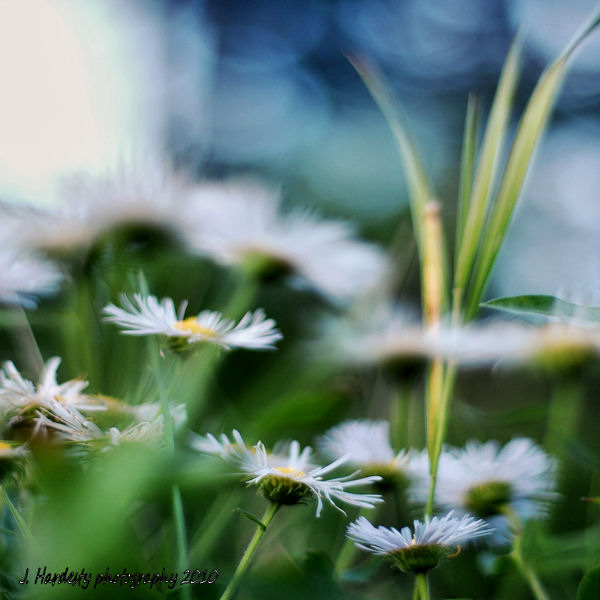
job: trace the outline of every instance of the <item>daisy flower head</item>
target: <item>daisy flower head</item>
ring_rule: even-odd
[[[510,531],[507,515],[515,515],[520,522],[543,516],[547,509],[549,502],[555,499],[556,460],[545,452],[530,439],[516,437],[502,448],[495,440],[482,443],[469,441],[464,448],[445,450],[440,459],[435,499],[439,506],[480,517],[490,522],[497,530],[496,540],[508,539]]]
[[[421,325],[415,312],[406,306],[395,304],[390,301],[383,301],[371,306],[362,304],[342,317],[331,317],[323,321],[322,328],[324,334],[319,345],[320,354],[327,360],[354,366],[371,367],[381,365],[393,373],[399,370],[403,373],[414,364],[422,362],[434,353],[433,341],[429,332]]]
[[[414,521],[412,531],[408,526],[399,530],[382,526],[375,527],[363,516],[348,526],[347,535],[359,548],[390,559],[396,567],[405,572],[424,573],[437,566],[441,560],[456,554],[461,545],[475,538],[487,535],[492,532],[484,521],[467,515],[458,518],[452,511],[442,517],[425,518],[425,522]]]
[[[317,499],[316,516],[319,517],[325,500],[341,511],[335,502],[341,502],[360,507],[373,508],[374,504],[383,501],[380,495],[347,491],[355,487],[374,483],[382,479],[376,475],[355,479],[356,472],[347,476],[327,479],[323,477],[345,462],[345,457],[336,461],[325,467],[314,466],[311,459],[312,451],[310,447],[301,448],[297,441],[291,441],[287,447],[287,454],[282,454],[280,449],[277,453],[268,453],[262,441],[248,449],[239,431],[233,430],[233,444],[227,436],[222,436],[220,441],[213,436],[203,438],[193,446],[206,453],[218,455],[238,466],[247,477],[247,483],[257,485],[262,494],[271,502],[289,505],[304,503],[311,499]]]
[[[256,184],[227,183],[200,185],[191,196],[187,206],[189,223],[196,224],[190,245],[216,262],[228,266],[237,265],[263,279],[272,279],[288,275],[302,287],[308,287],[335,301],[347,301],[366,292],[379,282],[385,271],[386,263],[383,252],[374,245],[358,240],[351,225],[342,221],[323,220],[306,211],[293,211],[286,213],[281,212],[279,192]]]
[[[346,464],[359,468],[362,473],[380,475],[384,486],[400,485],[410,478],[412,452],[403,450],[397,453],[391,448],[388,422],[384,421],[354,420],[337,425],[325,433],[319,440],[319,446],[322,452],[330,458],[337,459],[346,456]]]
[[[172,299],[166,297],[160,301],[154,296],[145,296],[135,293],[131,299],[123,293],[122,300],[123,309],[111,303],[104,308],[105,320],[116,324],[124,329],[123,333],[131,335],[165,335],[176,349],[191,348],[193,344],[204,342],[215,344],[225,349],[242,348],[260,350],[274,348],[274,343],[281,339],[282,335],[276,327],[274,319],[266,318],[263,309],[258,309],[253,312],[247,312],[237,324],[225,318],[219,312],[206,310],[193,317],[184,318],[187,302],[183,302],[177,312]]]
[[[94,174],[84,172],[72,174],[63,179],[54,202],[48,207],[0,205],[0,214],[25,242],[28,247],[47,250],[63,254],[66,249],[90,247],[100,235],[112,228],[127,225],[148,226],[173,233],[184,240],[185,220],[180,218],[181,206],[190,186],[182,175],[173,172],[166,161],[154,158],[124,164],[107,172]]]
[[[63,406],[72,406],[82,411],[106,411],[106,404],[100,397],[87,395],[82,392],[88,385],[87,381],[79,379],[74,379],[61,383],[57,382],[57,371],[61,361],[60,357],[54,357],[48,360],[37,383],[30,381],[22,376],[11,361],[7,361],[0,370],[0,410],[9,428],[29,427],[32,416],[39,407],[47,407],[54,402]]]

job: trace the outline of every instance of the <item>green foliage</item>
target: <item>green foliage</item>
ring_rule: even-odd
[[[597,566],[586,573],[586,574],[581,581],[577,591],[577,595],[576,600],[597,600],[600,596],[600,566]]]

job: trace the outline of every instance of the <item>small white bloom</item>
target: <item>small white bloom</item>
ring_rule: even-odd
[[[279,194],[275,191],[256,185],[230,184],[199,185],[187,204],[188,219],[193,226],[190,245],[223,265],[240,265],[257,270],[262,276],[291,274],[301,285],[308,286],[328,297],[339,300],[348,300],[369,290],[381,279],[386,265],[383,252],[375,246],[356,239],[353,228],[346,222],[320,220],[308,212],[294,211],[287,214],[281,214]]]
[[[356,473],[343,477],[324,479],[324,476],[345,462],[346,457],[337,460],[325,467],[314,467],[311,461],[312,452],[309,446],[302,449],[296,440],[289,443],[287,456],[282,455],[280,450],[275,454],[268,453],[261,441],[251,448],[247,447],[238,431],[233,430],[234,444],[226,436],[222,436],[220,441],[213,436],[198,439],[193,445],[201,451],[219,455],[224,459],[237,465],[249,478],[246,483],[258,485],[263,493],[269,500],[283,504],[295,504],[300,503],[312,497],[317,499],[316,515],[320,515],[324,499],[340,510],[334,501],[338,501],[361,507],[372,508],[375,503],[383,501],[380,495],[349,492],[349,488],[373,483],[382,480],[377,476],[373,476],[353,479]]]
[[[106,320],[124,328],[124,333],[132,335],[143,335],[158,334],[183,340],[190,344],[201,342],[210,342],[227,349],[235,348],[264,349],[274,348],[274,343],[282,338],[273,319],[267,319],[263,310],[259,309],[253,312],[247,312],[237,324],[225,318],[218,311],[203,311],[195,317],[184,318],[187,302],[182,303],[176,313],[174,303],[169,297],[159,302],[155,296],[143,296],[135,293],[132,299],[122,294],[123,309],[110,303],[104,310]]]
[[[498,531],[498,538],[506,538],[509,530],[505,515],[508,508],[522,521],[542,516],[546,511],[549,502],[555,498],[556,460],[545,452],[530,439],[516,437],[502,448],[495,440],[482,443],[471,441],[462,449],[450,449],[443,452],[440,459],[435,499],[438,505],[446,509],[453,509],[487,519]],[[426,484],[421,492],[424,498]]]
[[[383,421],[356,420],[343,423],[329,430],[319,439],[319,447],[329,458],[336,459],[347,456],[347,464],[360,468],[363,472],[381,475],[386,480],[392,480],[396,477],[411,477],[411,459],[415,453],[403,450],[397,453],[391,448],[388,422]]]
[[[0,303],[15,305],[34,306],[36,296],[45,295],[55,292],[62,278],[61,274],[53,264],[36,256],[30,252],[21,249],[8,239],[1,239],[5,236],[0,236]]]
[[[485,522],[466,515],[457,518],[452,511],[443,517],[425,518],[425,523],[414,520],[414,532],[408,527],[404,527],[399,531],[395,528],[375,527],[365,517],[361,517],[347,527],[347,536],[361,549],[390,558],[402,571],[425,572],[436,566],[442,558],[448,557],[456,552],[456,547],[477,537],[488,535],[491,531]]]
[[[58,356],[48,360],[37,384],[23,378],[12,362],[7,361],[0,372],[0,409],[6,414],[12,414],[32,405],[47,405],[50,400],[56,401],[63,405],[76,406],[79,410],[90,411],[106,410],[106,406],[99,397],[86,395],[82,393],[89,383],[85,380],[75,379],[59,384],[57,380],[57,370],[61,360]]]

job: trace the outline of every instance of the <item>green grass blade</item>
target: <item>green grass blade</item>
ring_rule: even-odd
[[[457,219],[456,240],[456,246],[457,252],[456,260],[458,260],[458,249],[461,246],[464,229],[469,209],[473,182],[475,159],[477,126],[479,107],[478,99],[474,95],[469,95],[466,114],[462,148],[459,187],[459,199]]]
[[[457,255],[454,285],[455,290],[464,290],[468,283],[480,242],[490,200],[511,112],[512,102],[518,79],[518,70],[521,44],[517,39],[512,45],[505,62],[489,117],[473,182],[472,190],[467,207],[462,207],[466,214],[463,234],[460,238],[460,244],[457,248]]]
[[[362,57],[350,56],[349,60],[360,76],[371,95],[383,114],[393,134],[402,159],[408,186],[411,213],[415,235],[419,249],[419,255],[423,257],[423,218],[425,206],[433,197],[430,184],[420,159],[415,145],[405,126],[403,118],[382,75]]]
[[[480,256],[474,272],[474,282],[470,291],[466,315],[468,320],[475,316],[495,259],[500,248],[522,186],[534,150],[547,122],[553,105],[564,77],[568,60],[574,50],[600,22],[600,12],[595,15],[554,63],[547,68],[542,75],[532,94],[520,123],[497,194],[496,201],[483,237]]]

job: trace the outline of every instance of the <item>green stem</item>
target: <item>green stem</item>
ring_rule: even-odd
[[[419,595],[421,600],[430,600],[428,581],[427,580],[427,575],[424,573],[420,573],[416,575],[415,587],[419,590]]]
[[[44,369],[44,363],[41,352],[37,343],[25,311],[21,306],[14,309],[14,314],[16,318],[16,326],[18,330],[14,335],[14,340],[15,344],[18,348],[24,362],[28,367],[35,379],[39,380]]]
[[[516,563],[524,579],[528,585],[534,597],[538,600],[551,600],[536,572],[530,565],[526,563],[523,557],[521,547],[521,535],[515,536],[514,545],[512,556]]]
[[[342,547],[335,563],[335,574],[338,576],[350,566],[356,554],[358,549],[354,542],[347,537],[345,537]],[[359,513],[359,517],[368,514],[372,517],[379,506],[377,504],[374,509],[361,509]]]
[[[505,514],[514,533],[513,548],[511,555],[525,581],[528,585],[534,597],[538,600],[551,600],[542,583],[532,566],[525,561],[522,550],[522,525],[517,515],[510,507],[506,507]]]
[[[261,520],[261,524],[257,526],[256,531],[238,565],[232,578],[220,599],[221,600],[227,600],[232,599],[242,578],[248,569],[250,561],[258,546],[267,528],[281,505],[277,503],[270,503]]]
[[[35,545],[34,539],[28,526],[19,512],[12,502],[3,485],[0,485],[0,494],[4,502],[8,508],[17,525],[18,528],[24,539],[31,545]]]
[[[167,388],[164,381],[161,368],[159,361],[159,348],[157,343],[156,346],[150,348],[153,370],[158,388],[163,419],[163,428],[164,438],[167,449],[172,458],[175,454],[174,427],[172,416],[170,412],[168,399]],[[186,530],[182,497],[178,484],[171,485],[171,496],[175,529],[178,569],[182,572],[184,571],[188,562]],[[191,592],[188,585],[182,589],[182,597],[186,600],[191,600]]]

